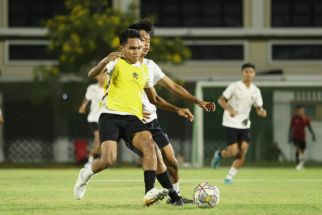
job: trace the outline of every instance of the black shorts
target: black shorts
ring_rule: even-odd
[[[227,136],[227,144],[230,145],[234,144],[235,143],[241,143],[243,141],[250,143],[251,136],[250,135],[250,129],[240,129],[228,127],[224,127],[226,128]]]
[[[145,124],[146,128],[151,132],[153,140],[154,140],[160,149],[161,149],[167,145],[171,143],[170,142],[167,135],[161,128],[157,119],[155,119],[149,123]],[[134,147],[131,140],[125,135],[121,133],[120,137],[123,139],[127,147],[139,156],[141,157],[144,155],[138,149]]]
[[[294,145],[302,150],[305,150],[306,148],[306,141],[300,140],[293,140],[293,143]]]
[[[156,143],[160,149],[161,149],[166,146],[170,143],[170,141],[167,134],[163,131],[157,119],[156,119],[152,121],[146,124],[145,124],[148,130],[151,132],[153,139]]]
[[[121,115],[105,113],[100,114],[99,123],[99,131],[100,141],[101,143],[108,140],[114,141],[118,141],[122,138],[127,140],[131,140],[132,143],[132,137],[133,139],[135,133],[143,131],[147,131],[146,127],[142,121],[138,118],[136,116],[128,115]]]
[[[92,133],[93,132],[94,133],[96,131],[98,131],[98,123],[96,122],[89,122],[89,127]]]

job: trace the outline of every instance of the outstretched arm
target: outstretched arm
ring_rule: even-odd
[[[165,76],[161,79],[160,79],[158,83],[159,83],[173,94],[174,94],[192,103],[196,104],[200,107],[207,111],[215,111],[216,106],[215,105],[213,102],[210,102],[202,101],[197,98],[188,92],[185,88],[178,84],[173,81],[173,80],[166,76]]]
[[[194,119],[194,117],[190,110],[186,108],[182,108],[176,107],[176,106],[169,103],[163,99],[159,96],[157,94],[153,86],[150,88],[145,88],[145,91],[151,103],[155,105],[159,108],[166,111],[172,112],[176,112],[178,115],[188,119],[189,121],[193,121]]]

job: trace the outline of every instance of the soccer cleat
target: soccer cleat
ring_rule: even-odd
[[[85,194],[86,191],[87,181],[83,180],[82,175],[82,174],[85,169],[83,168],[81,169],[75,184],[74,189],[74,195],[75,199],[79,200],[83,198]]]
[[[166,189],[159,189],[153,188],[146,193],[144,197],[144,205],[148,207],[151,205],[155,204],[155,203],[164,199],[168,194],[168,190]]]
[[[185,202],[184,202],[183,198],[180,199],[176,201],[169,198],[166,202],[166,204],[172,205],[175,206],[184,206]]]
[[[189,198],[182,197],[182,200],[184,204],[193,204],[194,203],[192,199],[187,199]]]
[[[224,180],[224,184],[232,184],[233,182],[233,180],[231,179],[225,178]]]
[[[217,168],[219,167],[221,158],[219,154],[220,154],[220,151],[218,150],[216,150],[213,157],[211,161],[211,165],[213,168]]]

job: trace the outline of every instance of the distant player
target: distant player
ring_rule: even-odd
[[[228,146],[223,150],[215,152],[211,164],[214,168],[218,168],[221,159],[223,158],[236,157],[224,181],[227,184],[232,184],[233,178],[244,163],[246,154],[250,143],[250,127],[251,123],[249,116],[252,106],[254,106],[257,112],[258,116],[263,117],[267,116],[266,110],[263,109],[263,102],[260,90],[253,83],[255,76],[255,67],[252,63],[247,63],[242,66],[242,72],[243,80],[231,83],[226,89],[218,101],[221,107],[225,110],[223,116],[223,121],[222,125],[225,127],[227,134],[227,142]]]
[[[309,117],[306,116],[304,107],[302,106],[297,106],[296,109],[295,115],[293,115],[291,120],[289,132],[289,141],[293,143],[295,147],[296,153],[295,151],[296,163],[296,169],[299,170],[303,169],[305,160],[306,140],[305,130],[306,126],[310,132],[311,133],[313,142],[315,142],[315,134],[311,125]]]
[[[104,86],[106,83],[106,75],[98,75],[96,78],[97,82],[98,83],[89,85],[86,91],[85,97],[79,109],[79,113],[81,114],[85,114],[86,113],[86,109],[89,103],[90,103],[90,107],[88,117],[87,115],[87,120],[92,133],[93,133],[94,139],[93,145],[88,161],[86,165],[91,165],[94,159],[100,156],[100,143],[99,138],[98,123],[99,117],[101,113],[101,104],[100,104],[105,93]]]

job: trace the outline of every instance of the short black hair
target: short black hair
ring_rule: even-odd
[[[253,68],[255,70],[256,69],[254,64],[250,63],[246,63],[244,64],[243,64],[241,68],[242,70],[242,71],[246,68]]]
[[[128,27],[130,29],[143,30],[147,32],[150,36],[153,36],[154,34],[154,27],[155,27],[153,23],[150,21],[146,19],[143,19],[138,22],[133,24]]]
[[[120,43],[121,45],[125,45],[127,42],[129,38],[136,38],[141,39],[139,31],[135,29],[126,29],[126,30],[122,32],[119,36]]]
[[[296,105],[296,109],[298,110],[304,108],[304,106],[302,105]]]

